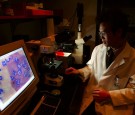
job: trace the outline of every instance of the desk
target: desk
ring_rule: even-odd
[[[75,114],[77,109],[76,108],[76,103],[75,105],[76,100],[75,100],[76,98],[78,102],[78,96],[76,96],[77,91],[81,83],[81,80],[76,76],[64,76],[64,83],[62,87],[60,88],[61,94],[56,96],[46,92],[42,92],[47,90],[46,89],[47,87],[43,84],[38,83],[38,89],[37,91],[31,100],[31,101],[28,105],[24,110],[21,111],[19,115],[30,115],[30,114],[34,109],[39,102],[43,95],[44,96],[46,97],[45,101],[46,100],[45,104],[41,106],[40,110],[34,115],[68,115]],[[42,112],[39,114],[39,111]]]

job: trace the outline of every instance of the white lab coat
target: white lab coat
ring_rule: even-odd
[[[81,106],[79,115],[80,114],[81,115],[81,114],[88,106],[93,100],[93,98],[91,94],[93,90],[94,89],[98,87],[109,91],[112,101],[108,102],[106,102],[103,104],[96,103],[95,106],[95,108],[97,112],[97,114],[102,115],[133,115],[133,111],[135,100],[135,49],[131,47],[130,47],[128,43],[126,43],[126,45],[122,52],[118,55],[111,65],[106,70],[106,62],[105,64],[106,56],[106,51],[107,49],[105,45],[103,44],[96,46],[93,51],[91,58],[88,62],[87,64],[88,66],[81,69],[79,69],[79,70],[81,74],[81,79],[82,77],[84,81],[90,77],[90,78],[84,92]]]

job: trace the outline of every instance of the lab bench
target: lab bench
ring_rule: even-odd
[[[24,109],[26,110],[22,110],[21,115],[29,114],[30,115],[75,115],[78,109],[78,102],[80,102],[80,96],[77,94],[78,92],[81,93],[81,91],[78,91],[79,88],[82,83],[78,76],[66,76],[65,74],[64,78],[64,82],[62,86],[60,87],[50,87],[46,85],[41,82],[40,81],[38,85],[38,89],[37,91],[26,108]],[[61,92],[57,94],[51,92],[52,90],[56,90],[55,89]]]

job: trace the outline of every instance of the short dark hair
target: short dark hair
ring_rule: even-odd
[[[111,27],[112,28],[112,32],[114,33],[119,29],[121,28],[123,31],[123,32],[122,36],[125,37],[127,33],[129,21],[128,23],[128,15],[127,15],[120,10],[118,9],[111,9],[109,10],[104,11],[106,12],[101,13],[101,15],[96,18],[97,23],[98,25],[103,22],[104,22],[108,23]]]

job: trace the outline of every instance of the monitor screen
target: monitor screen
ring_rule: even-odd
[[[0,111],[6,111],[7,106],[8,107],[10,112],[11,109],[15,110],[14,105],[13,107],[12,103],[16,104],[20,102],[19,99],[24,100],[26,99],[24,98],[30,98],[29,95],[30,97],[29,93],[28,95],[22,95],[23,93],[25,94],[26,88],[27,90],[27,92],[29,91],[30,94],[32,88],[29,89],[29,87],[36,87],[36,84],[32,81],[34,81],[36,77],[35,74],[35,70],[33,70],[33,66],[31,62],[30,61],[29,63],[30,59],[28,55],[28,52],[26,51],[26,47],[23,46],[25,46],[24,42],[21,41],[19,46],[19,43],[18,45],[11,48],[7,48],[7,50],[5,50],[5,52],[0,53]],[[11,44],[5,46],[9,47],[12,46]],[[13,43],[15,46],[16,41],[15,43]],[[17,105],[16,108],[18,108]],[[25,101],[21,101],[23,102]],[[18,106],[20,106],[19,104]]]

